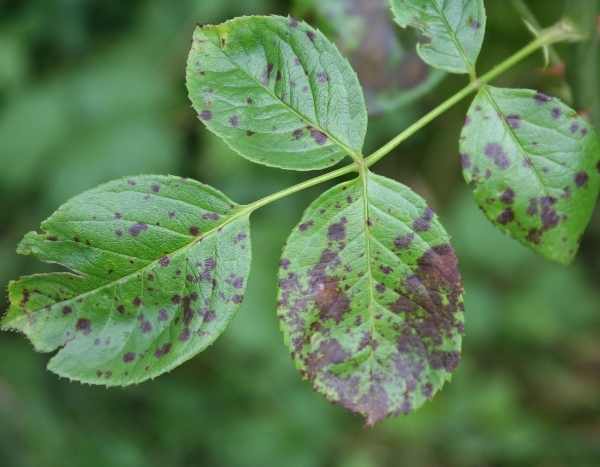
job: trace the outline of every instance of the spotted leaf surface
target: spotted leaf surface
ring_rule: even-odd
[[[231,148],[250,160],[270,166],[299,170],[319,169],[333,165],[350,153],[360,157],[367,126],[367,115],[363,95],[355,73],[338,51],[320,32],[294,18],[270,17],[242,17],[214,26],[199,27],[195,30],[187,67],[187,84],[190,98],[199,117],[209,129],[221,137]]]
[[[468,113],[460,142],[461,158],[465,180],[471,185],[478,203],[488,218],[504,231],[547,258],[563,263],[569,263],[576,254],[581,237],[591,217],[600,187],[600,145],[597,134],[583,118],[559,100],[531,90],[500,89],[486,86],[479,92]]]
[[[41,231],[28,233],[18,248],[20,253],[33,255],[46,262],[61,264],[71,271],[26,276],[9,285],[10,308],[2,323],[3,329],[13,329],[25,333],[39,352],[59,351],[47,365],[51,371],[71,379],[94,384],[125,385],[155,377],[177,366],[208,346],[221,334],[243,299],[250,263],[249,223],[246,212],[219,192],[200,183],[174,177],[144,176],[111,182],[73,198],[42,223]]]
[[[417,29],[424,37],[417,49],[419,54],[425,62],[432,66],[454,73],[468,73],[473,71],[484,39],[486,22],[486,14],[483,0],[390,0],[393,14],[396,21],[401,27],[411,26]]]
[[[369,173],[366,179],[361,178],[335,186],[313,202],[289,238],[282,255],[279,274],[278,312],[285,340],[300,371],[327,398],[365,417],[369,426],[389,415],[407,413],[421,405],[438,391],[458,364],[463,330],[462,282],[457,266],[457,260],[447,234],[423,199],[406,187],[392,180]]]

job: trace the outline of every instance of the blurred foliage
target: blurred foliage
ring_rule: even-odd
[[[396,25],[390,13],[389,0],[330,0],[326,2],[311,0],[296,0],[294,14],[311,20],[314,14],[316,24],[332,38],[354,67],[363,86],[366,102],[370,115],[376,115],[408,105],[434,88],[443,78],[445,73],[427,66],[416,53],[416,38],[414,32],[403,30]]]
[[[387,421],[371,431],[363,428],[360,420],[325,402],[297,374],[283,344],[275,314],[275,281],[278,257],[288,232],[300,217],[303,209],[325,186],[302,193],[259,211],[253,220],[254,261],[247,301],[229,330],[213,347],[168,375],[136,387],[108,390],[68,383],[45,371],[47,356],[36,354],[22,336],[0,335],[0,465],[8,467],[236,466],[338,467],[415,466],[598,466],[600,455],[600,212],[595,215],[575,264],[567,269],[545,262],[495,230],[480,213],[462,181],[457,156],[458,134],[468,104],[466,100],[398,149],[375,169],[410,185],[436,206],[453,237],[465,279],[467,320],[464,358],[453,380],[438,397],[415,414]],[[134,0],[5,0],[0,6],[0,283],[40,267],[13,252],[19,238],[71,195],[121,175],[158,172],[190,176],[217,186],[239,202],[247,202],[310,176],[256,166],[235,155],[201,127],[187,101],[184,83],[184,65],[194,23],[218,22],[236,15],[258,13],[286,14],[298,5],[276,0]],[[556,48],[566,63],[565,73],[542,69],[541,53],[503,76],[497,83],[536,88],[565,97],[565,76],[573,93],[573,105],[598,119],[598,18],[600,7],[591,0],[563,1],[529,0],[528,5],[543,26],[561,17],[567,4],[571,13],[585,6],[592,41]],[[489,0],[488,31],[480,67],[485,70],[530,40],[530,35],[509,3]],[[416,104],[371,119],[367,152],[377,147],[464,84],[462,77],[449,77]]]

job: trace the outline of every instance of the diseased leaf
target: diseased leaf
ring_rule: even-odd
[[[468,112],[460,143],[461,158],[465,179],[473,188],[476,200],[488,218],[504,231],[549,259],[568,264],[576,254],[581,237],[590,219],[600,188],[600,144],[596,133],[587,122],[559,100],[531,90],[502,89],[485,86],[480,91]]]
[[[408,188],[392,180],[369,173],[366,180],[361,178],[335,186],[313,202],[289,238],[280,263],[279,280],[278,312],[285,340],[301,373],[311,381],[315,389],[332,401],[364,416],[369,426],[389,415],[410,412],[421,405],[441,388],[459,362],[463,324],[462,282],[457,266],[457,260],[446,233],[435,215],[422,198]]]
[[[414,49],[414,42],[405,37],[398,37],[397,30],[390,16],[388,0],[336,0],[322,1],[314,0],[314,9],[323,23],[332,31],[330,35],[355,68],[365,93],[369,114],[379,114],[409,104],[431,90],[446,74],[428,67],[419,57]]]
[[[246,158],[265,165],[297,170],[319,169],[333,165],[349,154],[360,157],[367,126],[367,117],[363,94],[354,71],[333,45],[318,31],[295,19],[272,16],[237,18],[216,26],[197,27],[187,65],[187,84],[190,98],[200,118],[209,129],[224,139],[230,147]]]
[[[243,299],[250,265],[249,221],[247,211],[232,202],[220,192],[194,181],[164,176],[143,176],[111,182],[73,198],[42,223],[41,232],[28,233],[19,246],[18,253],[34,255],[42,261],[61,264],[72,271],[26,276],[9,285],[10,308],[2,323],[3,329],[14,329],[25,333],[39,352],[60,351],[49,361],[48,369],[68,378],[93,384],[126,385],[155,377],[177,366],[208,346],[221,334]]]
[[[473,73],[485,34],[486,18],[485,9],[483,0],[390,0],[393,14],[396,21],[401,27],[411,26],[419,30],[425,38],[417,47],[418,53],[424,61],[432,66],[454,73]]]

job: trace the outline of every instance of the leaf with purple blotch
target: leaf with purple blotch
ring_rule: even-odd
[[[485,36],[486,14],[483,0],[390,0],[392,11],[396,22],[403,28],[410,26],[416,28],[423,36],[423,40],[417,45],[417,50],[422,59],[431,66],[454,73],[469,73],[474,74],[475,66]]]
[[[463,327],[462,282],[455,255],[448,236],[434,213],[422,198],[405,186],[387,178],[368,173],[363,177],[335,186],[312,203],[288,239],[281,258],[279,274],[278,313],[285,340],[301,373],[312,382],[313,387],[332,401],[364,416],[369,426],[390,415],[412,412],[433,396],[449,378],[459,362]]]
[[[155,377],[176,367],[210,345],[223,331],[243,300],[251,259],[248,212],[211,187],[187,179],[163,176],[142,176],[110,182],[73,198],[42,223],[40,232],[27,233],[17,252],[66,267],[71,272],[56,272],[23,277],[9,285],[10,308],[2,321],[2,329],[22,331],[39,352],[58,352],[48,363],[49,370],[73,380],[109,386],[134,384]]]
[[[582,236],[590,220],[600,189],[600,144],[597,134],[585,119],[557,99],[531,90],[505,89],[483,86],[469,109],[460,140],[460,152],[465,180],[471,185],[476,199],[486,216],[502,230],[547,258],[565,264],[570,263],[576,254]]]
[[[360,159],[367,127],[367,114],[362,91],[355,73],[347,61],[324,35],[307,24],[293,18],[253,16],[237,18],[218,25],[196,27],[187,64],[187,85],[189,96],[200,120],[213,132],[219,136],[236,152],[248,159],[265,165],[296,170],[321,169],[335,164],[349,154]]]

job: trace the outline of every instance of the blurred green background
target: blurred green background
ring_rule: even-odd
[[[0,467],[263,466],[308,467],[443,466],[600,466],[600,211],[596,212],[575,265],[565,268],[544,262],[488,225],[462,181],[457,154],[458,136],[469,101],[465,101],[413,138],[376,167],[376,171],[404,182],[422,194],[439,212],[453,238],[460,260],[466,288],[466,334],[463,360],[451,383],[431,402],[414,414],[383,422],[373,430],[364,428],[361,420],[328,403],[299,378],[282,340],[275,314],[275,280],[279,253],[290,228],[299,220],[303,208],[326,187],[318,187],[267,207],[253,217],[254,260],[247,300],[232,325],[214,346],[168,375],[136,387],[108,390],[67,382],[44,370],[49,356],[36,354],[23,336],[0,334]],[[196,178],[217,187],[239,202],[248,202],[310,176],[257,166],[237,156],[202,127],[186,99],[184,65],[195,23],[219,22],[241,14],[292,12],[324,28],[353,58],[375,115],[370,120],[367,154],[466,83],[464,77],[433,76],[411,53],[413,38],[390,27],[374,0],[350,0],[340,14],[362,12],[370,18],[366,30],[357,17],[342,21],[329,9],[340,1],[228,0],[0,0],[0,285],[20,275],[45,270],[43,265],[13,253],[19,239],[71,196],[115,177],[145,173],[169,173]],[[590,42],[556,49],[567,65],[543,70],[540,53],[497,80],[499,84],[535,88],[560,96],[599,123],[600,0],[534,0],[526,2],[545,26],[561,17],[566,9],[593,33]],[[531,39],[511,0],[487,0],[488,32],[479,68],[485,71]],[[377,33],[366,50],[356,50],[356,34]],[[398,94],[397,109],[380,108]],[[412,94],[425,94],[409,104]]]

